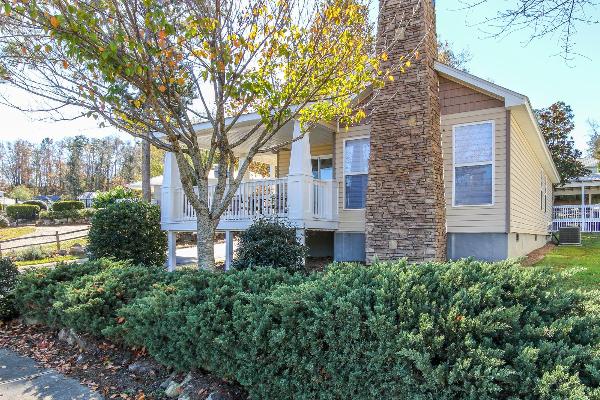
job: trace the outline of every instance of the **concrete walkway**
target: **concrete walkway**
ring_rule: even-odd
[[[21,356],[16,353],[6,349],[0,349],[0,400],[6,399],[35,400],[102,400],[102,396],[76,381],[63,375],[52,369],[48,369],[41,366],[35,361],[29,358]]]
[[[196,264],[197,260],[197,250],[196,245],[192,247],[187,247],[177,248],[176,253],[176,265],[181,266],[183,265]],[[220,243],[216,243],[214,247],[215,259],[216,262],[224,262],[225,258],[225,243],[224,242]],[[237,248],[238,242],[234,240],[234,246],[233,244],[234,252]]]

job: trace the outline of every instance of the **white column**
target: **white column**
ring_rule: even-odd
[[[291,150],[288,181],[288,197],[289,219],[300,228],[304,227],[304,221],[311,216],[310,199],[310,195],[312,191],[312,180],[311,159],[309,135],[306,134],[300,139],[293,141]],[[299,121],[294,121],[293,139],[299,138],[302,134]]]
[[[230,270],[233,260],[233,232],[229,230],[225,231],[225,271],[226,271]]]
[[[582,184],[581,189],[581,200],[582,198],[581,207],[581,231],[584,232],[585,230],[585,188],[584,184]]]
[[[176,197],[178,188],[181,188],[181,181],[179,171],[174,153],[166,152],[165,154],[163,176],[163,182],[161,188],[161,223],[164,229],[166,229],[166,224],[173,222],[177,205],[177,201]]]
[[[170,272],[174,271],[176,266],[176,231],[168,231],[167,234],[168,243],[167,264],[167,270]]]

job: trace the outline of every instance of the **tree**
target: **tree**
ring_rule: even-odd
[[[8,193],[8,197],[12,198],[18,201],[24,201],[32,199],[33,195],[32,191],[27,187],[23,185],[18,185],[20,186],[16,186]]]
[[[495,16],[488,18],[483,22],[492,28],[492,36],[501,37],[513,32],[526,30],[530,31],[530,40],[548,36],[557,37],[565,60],[573,57],[575,49],[574,36],[577,31],[577,27],[581,25],[597,24],[599,20],[596,13],[597,2],[593,0],[512,0],[503,4]],[[472,0],[467,2],[467,7],[487,7],[494,6],[499,2],[487,0]]]
[[[600,122],[590,119],[589,118],[587,122],[589,127],[590,132],[590,136],[588,142],[588,154],[592,157],[600,160]]]
[[[573,179],[586,175],[588,171],[579,159],[582,152],[575,148],[574,141],[571,134],[574,128],[574,115],[570,106],[561,101],[559,101],[546,108],[535,110],[541,131],[545,138],[551,154],[560,176],[561,185]]]
[[[67,191],[73,198],[77,198],[84,190],[84,186],[82,174],[83,166],[83,158],[84,148],[87,143],[87,137],[79,135],[73,138],[69,144],[69,157],[67,163]]]
[[[445,40],[443,40],[438,35],[438,61],[451,67],[465,71],[468,71],[467,64],[471,61],[472,57],[471,53],[466,50],[455,51],[453,48],[453,44]]]
[[[2,69],[11,85],[44,98],[50,103],[48,110],[59,111],[65,106],[75,106],[163,150],[173,152],[180,171],[183,189],[197,215],[198,264],[209,269],[214,267],[214,235],[220,216],[227,208],[253,158],[261,152],[271,152],[290,143],[271,144],[275,134],[291,120],[298,119],[305,133],[316,121],[338,119],[342,124],[358,121],[366,115],[363,110],[354,110],[352,98],[369,86],[380,88],[386,80],[393,80],[419,56],[416,51],[395,62],[393,69],[380,71],[380,60],[387,60],[387,53],[399,37],[390,34],[387,47],[375,49],[371,25],[368,20],[368,4],[360,0],[250,0],[246,1],[218,0],[213,2],[153,0],[107,0],[99,8],[94,0],[67,2],[58,0],[18,3],[2,0],[7,15],[2,26]],[[261,119],[235,138],[228,134],[242,115],[254,111]],[[208,123],[211,128],[209,149],[201,149],[198,144],[197,122]],[[247,147],[248,152],[236,178],[228,181],[226,175],[234,176],[235,150]],[[208,203],[208,173],[216,163],[219,172],[212,202]]]

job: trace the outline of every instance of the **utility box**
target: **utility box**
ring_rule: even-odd
[[[581,230],[579,226],[572,226],[568,227],[563,227],[559,229],[559,245],[574,245],[576,246],[581,245]]]

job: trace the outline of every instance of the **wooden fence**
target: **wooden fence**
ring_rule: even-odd
[[[26,236],[0,241],[0,258],[2,255],[3,251],[13,251],[21,248],[32,247],[56,243],[56,249],[57,251],[61,250],[61,235],[63,242],[69,240],[80,239],[88,236],[89,228],[85,228],[66,232],[59,233],[57,230],[55,233],[35,235],[36,236]],[[22,241],[25,240],[37,239],[39,238],[53,238],[45,241],[14,246],[7,248],[3,247],[6,243]],[[79,234],[78,236],[69,236],[73,234]],[[79,233],[85,232],[85,234],[80,234]]]

